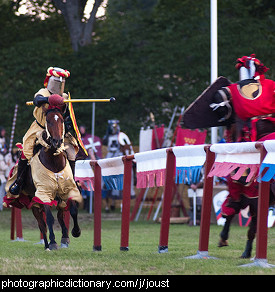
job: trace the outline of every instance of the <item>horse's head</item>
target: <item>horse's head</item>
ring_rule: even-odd
[[[46,141],[50,148],[55,151],[61,147],[63,142],[64,142],[64,132],[65,134],[64,120],[62,115],[59,109],[55,108],[48,110],[46,114],[46,125],[45,123],[47,138],[46,136]]]

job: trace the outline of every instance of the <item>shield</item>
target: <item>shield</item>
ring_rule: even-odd
[[[233,116],[228,120],[222,122],[218,122],[219,118],[213,110],[209,106],[213,101],[213,96],[218,90],[231,84],[231,82],[225,77],[221,76],[212,84],[198,97],[196,99],[186,110],[183,115],[182,121],[184,127],[191,129],[204,128],[222,126],[231,124],[233,121]]]
[[[217,224],[218,225],[222,225],[222,227],[225,223],[226,219],[222,217],[221,208],[221,207],[229,193],[228,190],[224,190],[219,192],[213,197],[213,204],[216,216]]]
[[[77,124],[74,112],[73,107],[71,102],[69,102],[69,111],[72,122],[77,138],[79,144],[83,150],[86,155],[88,156],[88,154],[82,141],[81,135],[79,130]],[[71,98],[70,93],[68,93],[68,100],[72,99]]]
[[[134,152],[131,142],[129,138],[125,133],[120,131],[118,135],[118,141],[124,151],[121,152],[125,152],[125,154],[130,154],[134,154]],[[126,153],[125,151],[128,150],[128,152]]]
[[[119,143],[123,146],[127,144],[127,145],[131,145],[131,142],[128,136],[123,132],[119,132],[118,137],[118,139]]]

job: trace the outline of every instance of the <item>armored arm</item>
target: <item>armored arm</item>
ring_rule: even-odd
[[[46,97],[40,94],[39,94],[35,96],[33,102],[34,105],[38,107],[41,107],[43,104],[48,103],[48,97]]]
[[[66,133],[72,130],[73,129],[73,125],[70,115],[70,114],[68,106],[65,110],[64,114],[63,115],[65,127],[65,131]]]
[[[217,114],[219,119],[218,121],[221,122],[228,120],[231,116],[232,114],[232,106],[230,100],[230,94],[226,87],[222,87],[220,90],[216,91],[216,92],[213,96],[213,103],[212,103],[209,105],[212,110]]]

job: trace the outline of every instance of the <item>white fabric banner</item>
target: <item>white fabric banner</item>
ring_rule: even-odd
[[[150,151],[142,152],[137,153],[134,155],[136,160],[137,166],[137,172],[151,171],[154,170],[165,169],[166,167],[166,160],[167,154],[166,152],[167,148],[162,148],[164,149],[159,149]]]
[[[275,141],[273,140],[267,140],[263,143],[265,148],[267,152],[266,158],[265,156],[263,163],[268,164],[275,164]]]
[[[140,130],[139,141],[139,152],[149,151],[152,150],[152,140],[153,130],[151,129],[145,129],[147,130],[142,129]]]
[[[174,154],[176,158],[176,167],[183,167],[202,166],[205,162],[206,157],[206,153],[204,150],[205,145],[192,145],[190,146],[177,146],[172,148]]]
[[[215,162],[227,162],[241,164],[260,164],[260,151],[255,148],[256,142],[244,142],[242,143],[224,143],[214,144],[210,147],[210,151],[211,151],[217,154],[217,156],[215,160]]]
[[[90,160],[78,160],[76,161],[75,170],[75,177],[78,178],[85,178],[87,177],[92,178],[94,177],[94,173],[92,168],[90,164]]]
[[[255,148],[256,142],[240,142],[238,143],[219,143],[211,145],[210,149],[212,152],[225,154],[244,153],[251,153],[260,152]]]
[[[122,161],[123,156],[118,156],[120,157],[116,157],[104,159],[99,159],[97,162],[101,168],[102,177],[103,176],[107,176],[124,174],[124,166],[123,159]]]

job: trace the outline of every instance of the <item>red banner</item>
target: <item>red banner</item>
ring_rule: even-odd
[[[207,129],[202,132],[197,129],[196,130],[184,129],[178,127],[177,131],[176,146],[193,145],[197,145],[204,144],[205,142],[206,137],[207,133]]]

